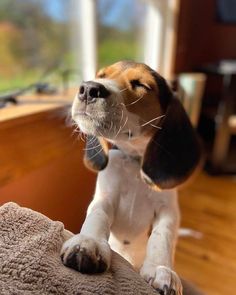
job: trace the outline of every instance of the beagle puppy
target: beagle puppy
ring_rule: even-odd
[[[106,271],[110,265],[112,249],[127,259],[139,272],[144,279],[162,294],[182,294],[182,288],[180,279],[173,269],[173,263],[180,218],[176,187],[185,182],[198,165],[200,157],[200,151],[197,137],[181,104],[162,77],[145,64],[128,61],[121,61],[99,71],[94,80],[82,83],[74,100],[72,108],[72,117],[82,132],[87,135],[87,141],[84,161],[87,167],[98,172],[95,194],[93,200],[89,206],[86,218],[79,234],[66,241],[62,248],[62,260],[65,265],[84,273],[98,273]]]

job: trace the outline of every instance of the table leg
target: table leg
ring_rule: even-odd
[[[223,83],[223,91],[222,100],[219,105],[218,112],[216,118],[216,132],[214,141],[213,145],[213,149],[211,161],[214,170],[221,171],[228,152],[230,141],[231,136],[228,121],[229,117],[233,114],[234,110],[234,97],[232,91],[232,80],[233,80],[231,75],[225,75]]]

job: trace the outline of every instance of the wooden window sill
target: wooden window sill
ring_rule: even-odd
[[[17,124],[22,121],[28,120],[43,113],[58,111],[62,110],[67,107],[71,105],[74,96],[77,90],[73,89],[70,89],[67,94],[47,95],[35,95],[35,94],[19,97],[19,104],[6,106],[5,108],[0,109],[0,129],[11,126],[13,124]]]

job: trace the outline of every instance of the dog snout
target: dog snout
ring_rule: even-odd
[[[110,94],[109,90],[103,85],[100,83],[92,81],[86,81],[88,82],[83,82],[80,87],[78,96],[79,100],[80,100],[88,104],[91,103],[95,102],[98,98],[107,98]]]

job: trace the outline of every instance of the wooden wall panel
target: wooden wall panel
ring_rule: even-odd
[[[83,155],[83,142],[72,136],[72,128],[66,127],[64,118],[59,117],[51,112],[37,115],[27,119],[19,120],[10,124],[1,124],[0,133],[0,205],[6,202],[13,201],[23,206],[27,206],[44,214],[53,219],[63,221],[68,229],[78,232],[85,216],[87,206],[90,201],[94,191],[96,175],[90,172],[84,167],[82,159]]]
[[[236,25],[224,24],[217,21],[216,16],[216,0],[181,0],[179,20],[178,25],[177,44],[175,68],[176,73],[187,71],[191,71],[198,66],[210,62],[215,62],[221,59],[236,59],[236,43],[235,39],[236,33]]]

